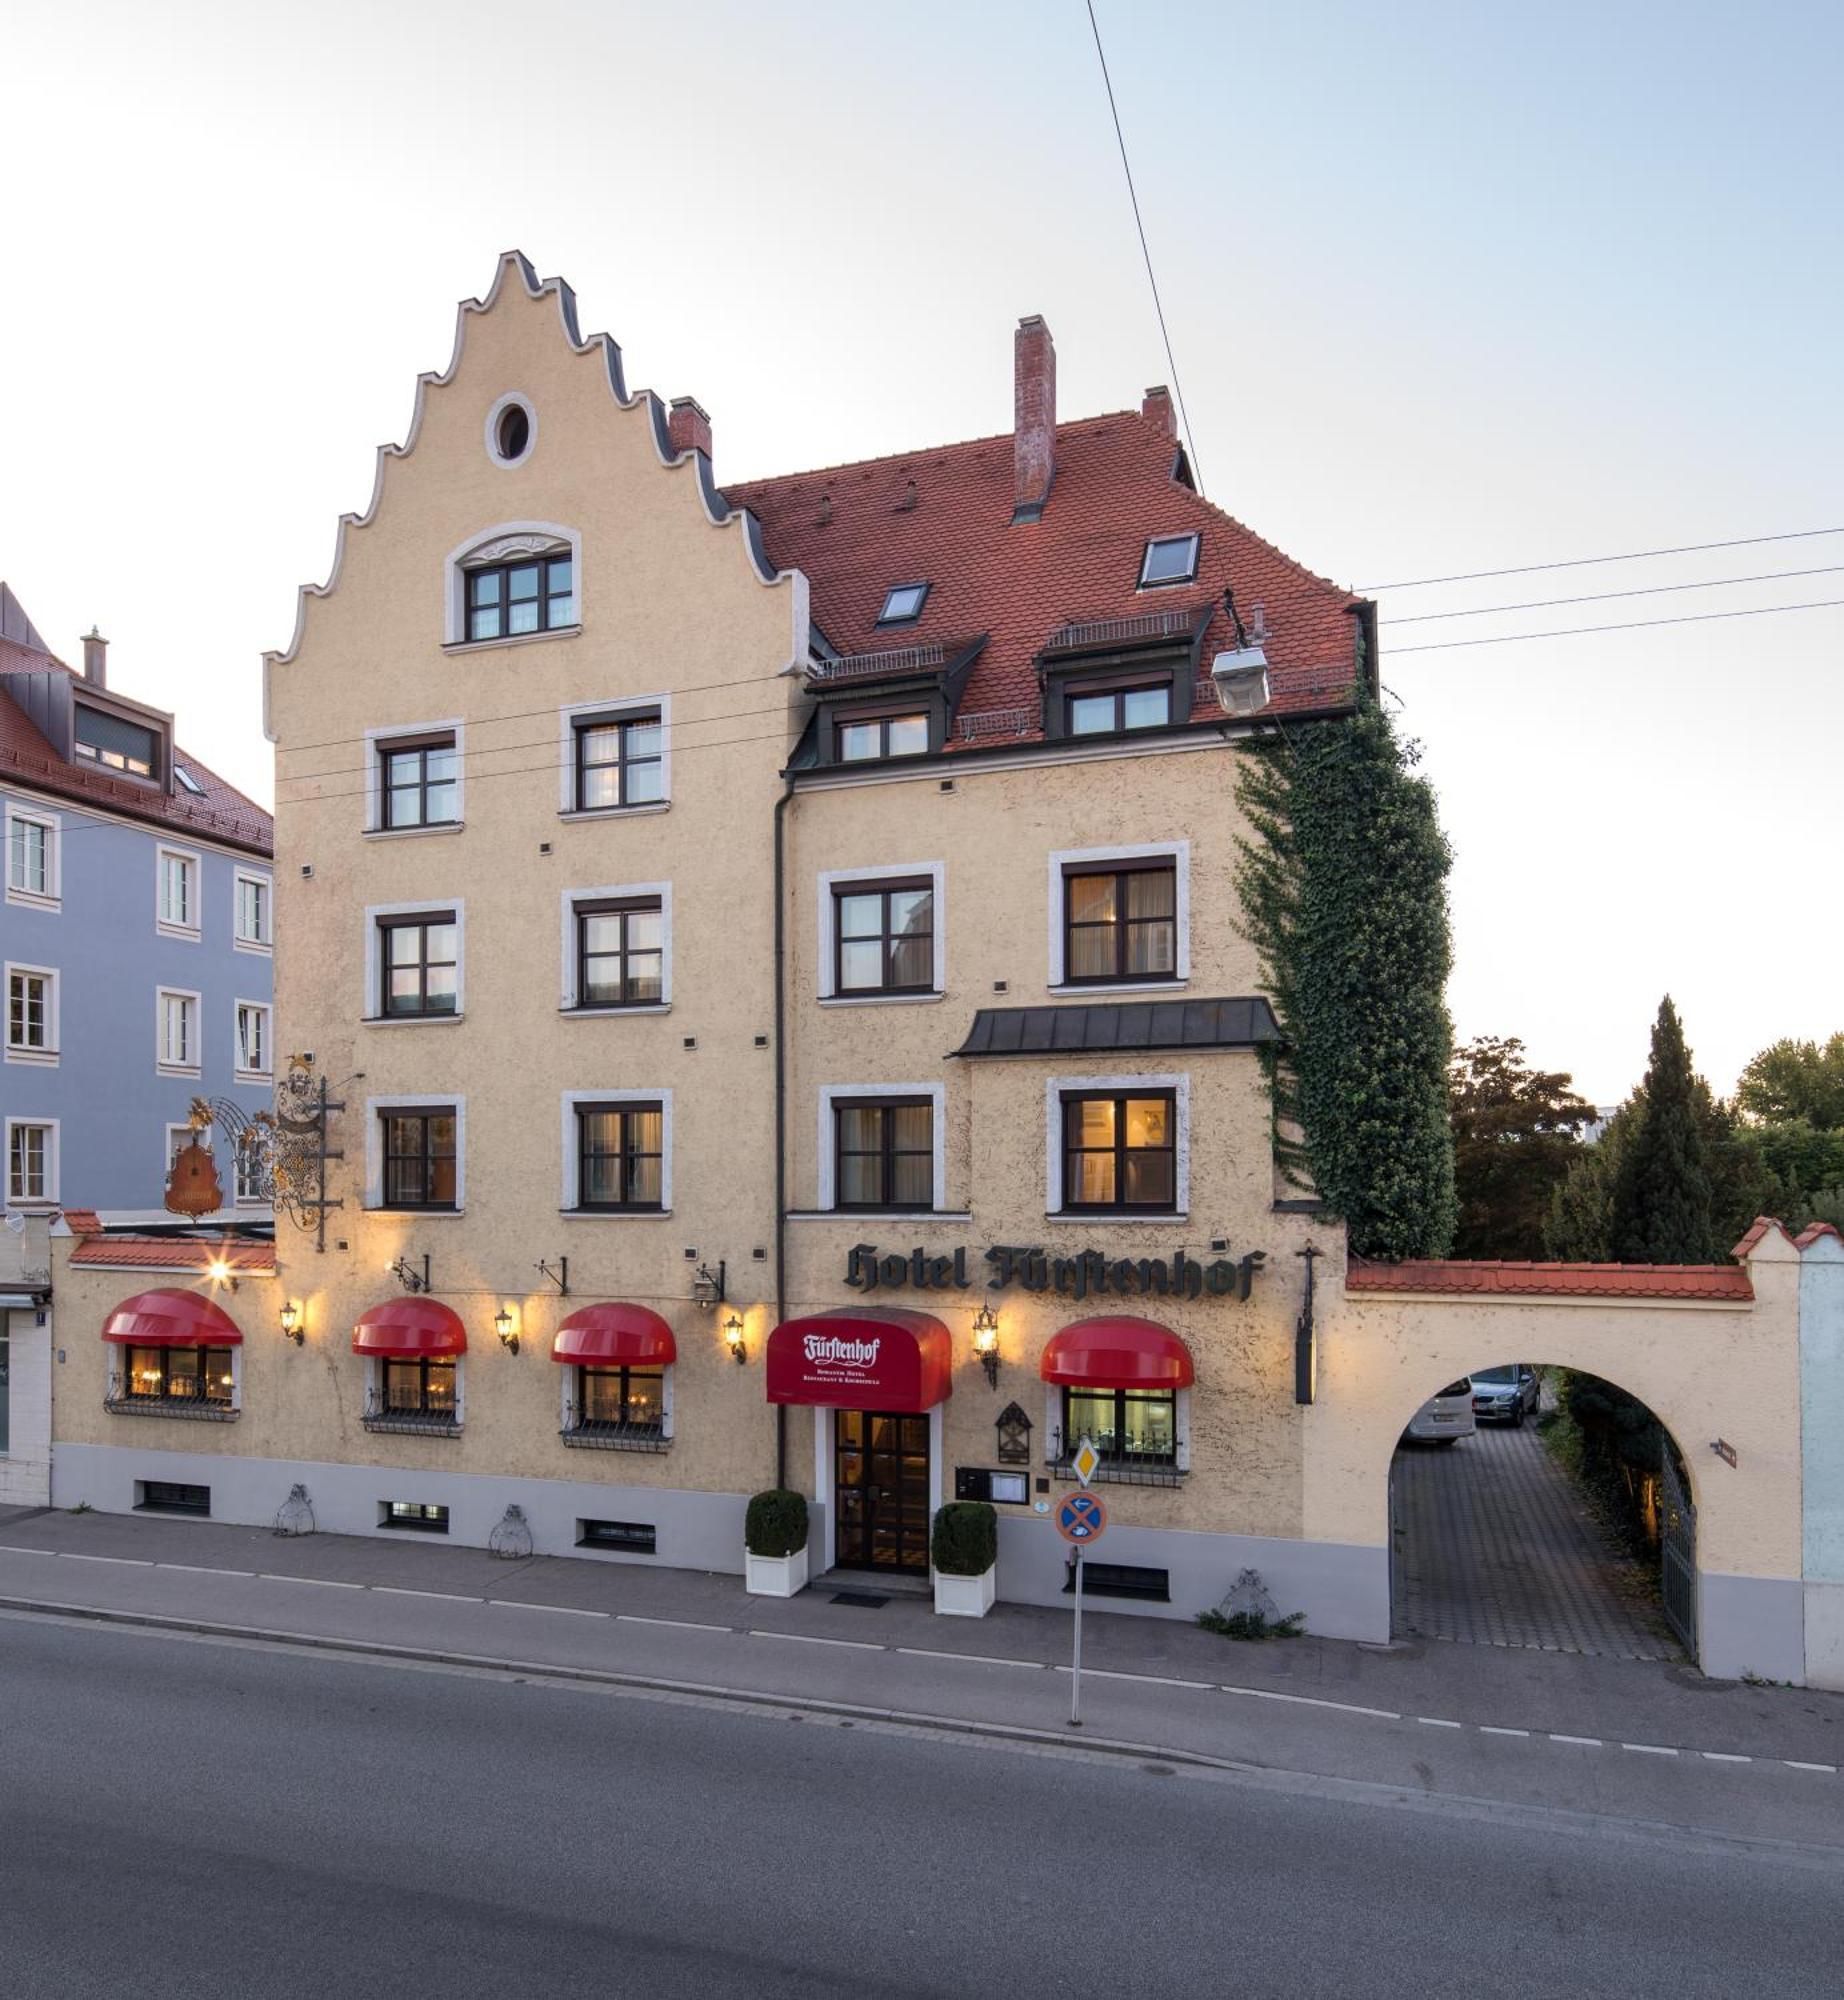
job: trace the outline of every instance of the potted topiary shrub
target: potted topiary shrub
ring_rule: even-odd
[[[748,1502],[745,1526],[746,1556],[746,1590],[752,1594],[790,1598],[806,1587],[809,1575],[807,1502],[800,1493],[782,1489],[771,1489],[756,1493]]]
[[[996,1595],[997,1515],[989,1502],[946,1503],[936,1514],[932,1530],[931,1557],[934,1568],[935,1611],[941,1615],[983,1617],[991,1610]]]

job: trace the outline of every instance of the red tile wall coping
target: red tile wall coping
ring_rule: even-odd
[[[72,1268],[132,1268],[203,1272],[220,1259],[237,1275],[274,1275],[274,1250],[271,1244],[162,1237],[112,1235],[85,1239],[70,1255]]]
[[[1747,1270],[1735,1265],[1642,1265],[1441,1260],[1414,1260],[1396,1264],[1352,1263],[1346,1275],[1347,1292],[1404,1292],[1467,1295],[1687,1298],[1752,1301],[1754,1294]]]

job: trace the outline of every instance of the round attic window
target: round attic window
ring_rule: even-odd
[[[531,406],[522,396],[508,395],[499,399],[488,414],[486,440],[490,455],[502,466],[514,466],[523,461],[529,453],[535,437],[536,421]]]

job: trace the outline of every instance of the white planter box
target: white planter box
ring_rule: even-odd
[[[971,1577],[933,1572],[934,1608],[937,1615],[983,1618],[991,1609],[996,1597],[996,1564],[980,1575]]]
[[[804,1547],[793,1555],[782,1558],[760,1556],[746,1552],[745,1586],[748,1593],[773,1597],[791,1598],[807,1586],[809,1575],[809,1549]]]

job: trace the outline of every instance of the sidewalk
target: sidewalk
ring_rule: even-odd
[[[1060,1611],[1002,1605],[981,1621],[936,1618],[926,1597],[895,1593],[875,1607],[833,1601],[837,1588],[876,1592],[875,1581],[832,1579],[792,1600],[748,1598],[738,1578],[544,1557],[504,1562],[479,1549],[320,1535],[293,1539],[211,1522],[48,1512],[0,1514],[0,1610],[57,1609],[352,1647],[853,1709],[956,1726],[1067,1735],[1070,1616]],[[1844,1846],[1844,1696],[1707,1681],[1685,1667],[1432,1642],[1373,1647],[1320,1639],[1236,1645],[1182,1623],[1084,1612],[1084,1738],[1298,1772]]]

